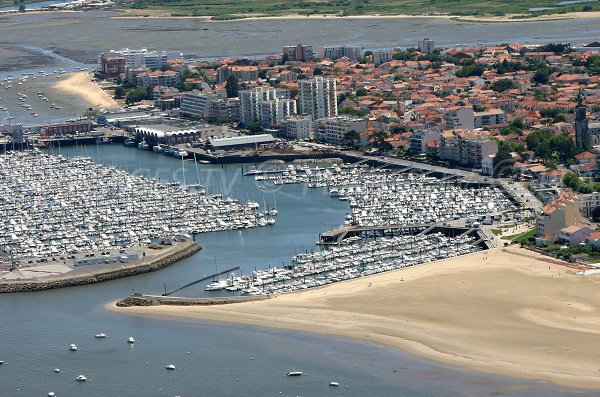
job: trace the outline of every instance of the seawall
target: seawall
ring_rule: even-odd
[[[147,295],[135,294],[117,302],[116,306],[122,307],[143,306],[173,305],[178,306],[205,305],[219,305],[262,300],[268,299],[271,297],[265,295],[249,296],[233,296],[206,298],[171,297],[167,296]]]
[[[91,266],[82,273],[71,274],[67,273],[62,276],[58,276],[29,280],[18,280],[4,281],[0,282],[0,293],[28,292],[90,284],[107,281],[129,276],[155,271],[166,267],[192,255],[201,250],[201,248],[195,241],[188,241],[179,243],[167,252],[144,260],[129,264],[122,264],[117,267],[105,267],[96,269]]]

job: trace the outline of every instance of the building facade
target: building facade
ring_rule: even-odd
[[[418,49],[419,51],[424,53],[429,54],[433,53],[435,49],[434,41],[428,38],[424,38],[423,40],[418,41]]]
[[[336,83],[335,79],[318,77],[306,80],[299,81],[300,91],[300,112],[303,114],[309,114],[315,119],[337,116],[337,98]]]
[[[346,57],[352,60],[356,60],[361,57],[362,53],[360,47],[342,46],[324,46],[317,49],[317,56],[322,59],[326,59],[335,60],[341,58]]]
[[[563,194],[559,199],[543,207],[542,212],[537,219],[537,231],[536,240],[538,243],[543,242],[552,242],[556,240],[558,232],[563,228],[581,223],[582,219],[579,207],[579,198],[575,195]]]
[[[280,136],[290,139],[307,140],[311,140],[315,138],[315,132],[313,118],[309,115],[288,116],[281,125],[280,128]]]
[[[442,159],[454,161],[466,166],[478,169],[482,167],[482,162],[485,157],[491,156],[495,156],[498,150],[498,146],[497,142],[491,140],[486,136],[479,136],[476,132],[454,131],[445,131],[441,134],[439,150],[438,154]]]
[[[282,54],[287,57],[288,61],[296,61],[305,62],[310,61],[314,59],[314,54],[313,47],[309,45],[299,44],[293,46],[284,46],[282,50]]]
[[[353,130],[360,134],[366,130],[368,121],[366,118],[355,118],[343,116],[339,116],[337,117],[324,118],[316,120],[316,125],[317,139],[323,142],[329,143],[337,145],[341,145],[345,142],[345,137],[348,132]]]
[[[179,84],[180,80],[180,73],[172,70],[161,71],[163,70],[156,70],[154,71],[150,71],[139,73],[136,77],[137,85],[146,88],[153,88],[157,86],[173,87]]]
[[[270,101],[285,100],[290,98],[290,94],[289,91],[283,90],[278,90],[269,86],[259,87],[249,90],[240,91],[240,120],[242,124],[246,126],[256,121],[260,122],[262,117],[260,103],[266,101]]]
[[[180,110],[180,115],[186,117],[207,119],[209,116],[210,103],[219,99],[218,95],[212,94],[206,94],[196,90],[184,93],[181,101]]]
[[[296,101],[292,99],[281,99],[276,97],[275,99],[258,102],[259,110],[259,118],[262,128],[277,128],[284,121],[286,117],[297,114]]]

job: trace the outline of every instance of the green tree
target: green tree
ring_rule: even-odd
[[[117,86],[115,90],[114,97],[116,99],[120,99],[124,98],[126,94],[125,89],[121,86]]]
[[[380,154],[387,152],[393,149],[392,145],[386,140],[390,136],[383,130],[377,130],[372,134],[373,141],[372,143],[373,147],[378,149]]]
[[[368,93],[366,89],[367,88],[361,87],[356,90],[356,96],[366,96]]]
[[[128,92],[126,98],[126,104],[130,104],[138,102],[142,100],[148,100],[153,98],[153,92],[151,88],[136,87]]]
[[[543,69],[537,70],[531,80],[532,82],[540,84],[548,84],[549,80],[549,70],[547,68]]]
[[[493,82],[491,87],[494,91],[499,92],[503,92],[510,89],[514,88],[515,86],[513,81],[509,79],[500,79]]]
[[[226,87],[227,97],[230,98],[238,97],[239,95],[239,84],[237,79],[235,75],[231,74],[228,78],[226,83]]]
[[[249,130],[251,134],[258,134],[264,131],[258,120],[254,120],[253,122],[249,124],[248,129]]]
[[[357,131],[353,130],[350,130],[344,134],[343,146],[347,147],[351,147],[355,149],[358,148],[360,140],[360,136]]]
[[[506,147],[501,146],[495,156],[493,160],[493,177],[501,177],[510,175],[514,173],[513,169],[514,161],[509,151]]]

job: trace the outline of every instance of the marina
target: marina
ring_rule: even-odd
[[[183,185],[178,182],[164,183],[127,173],[118,169],[95,164],[89,158],[46,155],[38,151],[8,152],[0,157],[2,184],[0,198],[4,220],[0,228],[0,244],[15,266],[60,260],[72,259],[82,254],[156,244],[170,244],[174,241],[191,239],[191,235],[206,232],[265,226],[269,223],[256,202],[241,203],[235,199],[218,194],[206,195],[202,190]]]

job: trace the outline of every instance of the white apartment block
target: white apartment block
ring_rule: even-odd
[[[336,79],[318,77],[306,80],[299,81],[300,91],[300,112],[303,114],[310,114],[314,119],[337,116],[337,104]]]
[[[354,118],[342,116],[337,117],[323,118],[316,121],[317,138],[321,141],[337,145],[341,145],[345,140],[345,136],[349,131],[354,130],[360,134],[366,130],[368,121],[366,118]]]
[[[378,66],[384,63],[391,61],[393,58],[393,53],[391,52],[373,52],[373,62],[375,66]]]
[[[138,50],[126,48],[119,50],[111,50],[108,54],[120,55],[126,57],[126,67],[131,68],[135,68],[144,66],[153,69],[159,69],[165,66],[169,60],[174,60],[183,56],[180,52],[174,51],[150,51],[144,48]]]
[[[470,107],[462,107],[458,108],[452,108],[444,115],[444,119],[446,123],[446,129],[462,129],[471,130],[475,128],[474,115],[474,110]]]
[[[298,139],[311,140],[315,138],[315,134],[314,123],[310,115],[298,115],[287,117],[280,127],[280,136],[290,139]]]
[[[274,98],[276,99],[265,101],[261,101],[258,103],[259,107],[260,120],[262,128],[277,128],[288,116],[297,114],[296,101],[292,99],[284,99]]]
[[[187,117],[208,118],[209,114],[210,103],[220,98],[214,94],[205,94],[198,91],[191,91],[184,94],[181,101],[180,110],[180,115]]]
[[[239,95],[240,97],[240,121],[246,126],[255,121],[261,121],[261,114],[260,103],[264,101],[274,101],[280,99],[289,99],[290,96],[289,91],[280,90],[270,87],[256,87],[255,89],[240,91]]]
[[[160,71],[162,70],[155,70],[139,73],[136,77],[137,85],[147,88],[152,88],[158,86],[169,87],[173,87],[177,85],[180,81],[180,73],[172,70]]]
[[[335,60],[344,57],[354,60],[358,59],[362,54],[360,47],[342,46],[324,46],[317,49],[317,56],[322,59],[326,59]]]
[[[500,124],[506,123],[506,116],[505,112],[499,109],[491,109],[481,112],[474,112],[473,115],[474,128],[482,128],[485,126],[492,126]]]

